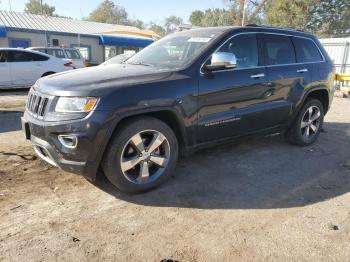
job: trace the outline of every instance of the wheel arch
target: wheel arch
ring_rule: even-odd
[[[165,123],[173,130],[176,137],[178,141],[181,152],[185,151],[188,145],[188,139],[184,123],[181,119],[176,110],[168,108],[159,108],[145,111],[135,112],[124,115],[116,120],[112,126],[107,140],[106,145],[101,155],[104,155],[107,147],[113,137],[118,131],[131,120],[140,117],[152,117],[160,120]]]
[[[322,103],[325,115],[328,112],[329,108],[329,97],[330,95],[328,89],[324,87],[319,87],[321,88],[316,88],[311,90],[307,93],[305,98],[303,102],[304,105],[305,101],[311,98],[313,98],[317,99]]]
[[[53,71],[47,71],[49,72],[45,72],[41,77],[43,77],[57,73]]]

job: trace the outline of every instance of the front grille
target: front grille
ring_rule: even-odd
[[[43,96],[36,93],[29,93],[26,107],[27,107],[27,111],[33,115],[33,116],[41,118],[43,117],[48,104],[49,98]]]

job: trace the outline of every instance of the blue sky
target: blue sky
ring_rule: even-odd
[[[225,5],[223,0],[149,0],[145,1],[139,0],[118,0],[117,3],[125,7],[131,18],[136,19],[140,19],[146,23],[153,22],[162,23],[165,17],[171,15],[175,15],[183,18],[186,23],[189,16],[192,11],[197,9],[200,10],[204,10],[210,8],[217,8],[215,7],[223,8]],[[47,3],[56,7],[56,12],[61,15],[72,17],[80,20],[82,16],[86,16],[103,0],[43,0],[44,3]],[[12,11],[23,11],[25,4],[29,0],[0,0],[0,10],[10,10],[10,1],[11,3]]]

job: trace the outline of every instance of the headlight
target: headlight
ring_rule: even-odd
[[[96,106],[98,100],[97,98],[85,97],[60,97],[56,105],[55,110],[57,112],[62,112],[66,113],[73,112],[89,112],[93,110]]]

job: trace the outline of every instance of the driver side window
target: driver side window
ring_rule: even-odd
[[[232,38],[222,46],[218,52],[227,52],[232,53],[236,56],[237,64],[236,68],[249,68],[258,66],[258,47],[257,38],[256,34],[243,34],[241,35],[237,35]]]

